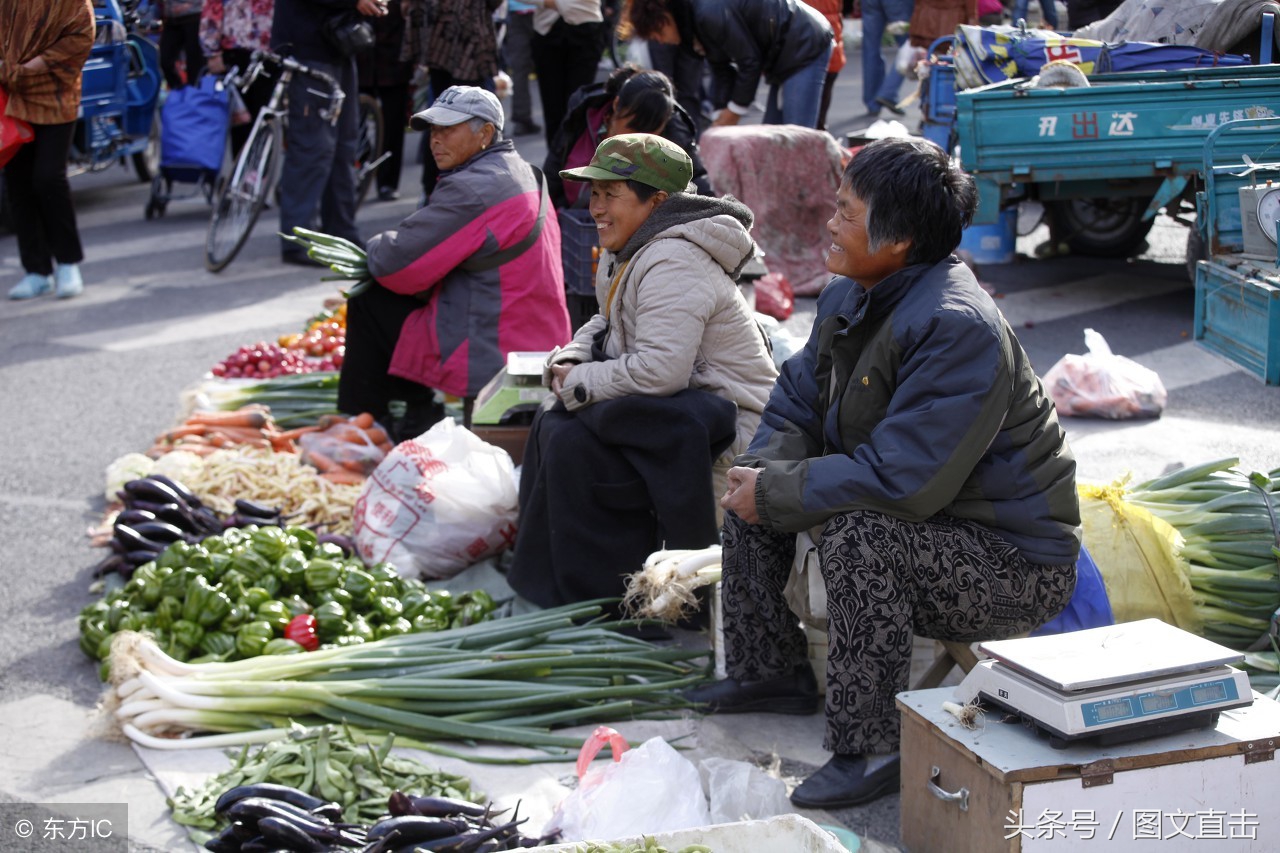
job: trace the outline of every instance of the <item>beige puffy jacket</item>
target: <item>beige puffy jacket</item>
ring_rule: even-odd
[[[723,492],[723,471],[750,442],[777,375],[765,335],[732,278],[755,250],[745,223],[751,223],[750,212],[737,201],[678,194],[659,206],[619,255],[602,251],[596,279],[597,300],[605,308],[578,330],[570,343],[551,355],[549,364],[578,362],[567,377],[560,395],[567,409],[576,411],[599,401],[631,395],[667,396],[687,388],[710,391],[738,405],[738,436],[717,462],[716,494]],[[592,360],[592,338],[608,327],[604,348],[608,360]]]

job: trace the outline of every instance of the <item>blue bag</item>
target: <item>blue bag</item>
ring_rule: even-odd
[[[1077,583],[1073,596],[1064,610],[1048,622],[1031,632],[1030,636],[1038,636],[1064,633],[1114,624],[1114,619],[1101,573],[1082,544],[1076,567],[1077,571]]]
[[[162,108],[161,168],[198,168],[216,173],[222,166],[230,115],[230,95],[220,79],[210,74],[205,74],[197,84],[170,91]]]

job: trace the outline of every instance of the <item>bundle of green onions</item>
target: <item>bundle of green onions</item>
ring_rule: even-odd
[[[279,235],[284,239],[304,247],[309,258],[330,267],[334,275],[323,277],[323,281],[355,281],[348,291],[343,291],[343,296],[348,299],[355,297],[374,284],[375,280],[368,270],[367,254],[361,247],[345,239],[295,226],[293,235]]]
[[[396,636],[373,642],[299,654],[200,664],[178,663],[143,635],[123,631],[112,644],[111,682],[104,705],[130,740],[155,748],[218,747],[278,739],[295,723],[306,726],[340,722],[367,732],[391,732],[421,747],[439,741],[488,742],[539,748],[562,760],[576,753],[581,740],[550,732],[554,727],[637,718],[669,718],[688,706],[677,691],[704,678],[705,667],[689,664],[707,652],[659,647],[616,630],[631,623],[602,621],[602,602],[588,602],[437,632]],[[431,751],[456,755],[437,745]]]
[[[1230,647],[1243,650],[1267,649],[1271,616],[1280,606],[1280,501],[1275,491],[1280,485],[1280,468],[1265,474],[1237,470],[1238,458],[1228,458],[1190,467],[1136,486],[1126,493],[1123,499],[1146,509],[1175,528],[1185,540],[1180,555],[1189,563],[1190,581],[1204,626],[1204,637]]]
[[[337,413],[337,400],[339,371],[317,371],[303,374],[287,374],[246,385],[236,382],[208,381],[183,396],[188,398],[184,405],[185,409],[208,408],[223,411],[234,411],[251,404],[265,405],[269,409],[276,424],[284,429],[312,425],[324,415]]]

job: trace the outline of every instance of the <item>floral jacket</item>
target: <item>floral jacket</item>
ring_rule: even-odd
[[[258,49],[269,50],[274,0],[204,0],[200,29],[201,48],[205,55],[211,55],[225,49],[243,48],[249,50]]]

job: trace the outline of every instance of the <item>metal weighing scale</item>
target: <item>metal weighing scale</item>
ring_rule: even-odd
[[[509,352],[506,364],[481,390],[475,400],[472,416],[472,423],[478,425],[527,425],[531,423],[535,412],[551,392],[541,384],[542,370],[549,352]]]
[[[1054,635],[983,643],[977,648],[991,658],[979,662],[957,687],[956,701],[963,703],[979,700],[1018,715],[1048,735],[1051,746],[1059,748],[1084,740],[1105,745],[1216,725],[1219,711],[1252,704],[1252,691],[1246,674],[1230,665],[1241,662],[1245,655],[1154,619]]]

